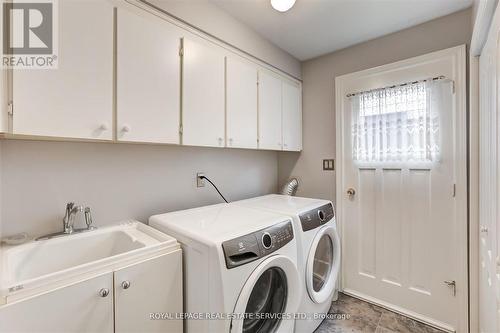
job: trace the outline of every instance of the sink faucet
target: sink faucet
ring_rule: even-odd
[[[74,234],[89,231],[95,230],[97,228],[93,226],[93,221],[90,207],[78,206],[73,202],[69,202],[66,206],[66,210],[65,215],[63,219],[63,231],[58,232],[42,236],[35,239],[36,240],[44,240]],[[84,213],[85,220],[86,224],[86,228],[74,228],[74,222],[75,216],[79,213]]]
[[[85,207],[81,206],[75,206],[75,202],[71,202],[66,205],[66,211],[65,215],[63,219],[63,229],[65,234],[69,234],[73,233],[74,218],[75,216],[78,212],[83,212]]]

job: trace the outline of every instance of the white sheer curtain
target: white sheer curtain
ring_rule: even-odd
[[[439,160],[440,154],[440,109],[445,104],[442,100],[452,95],[450,89],[441,89],[445,81],[437,81],[435,82],[422,82],[389,88],[374,90],[369,92],[361,93],[351,97],[352,117],[352,148],[353,160],[360,163],[409,162],[435,162]]]

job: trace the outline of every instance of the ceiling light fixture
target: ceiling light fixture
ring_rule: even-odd
[[[297,1],[295,0],[271,0],[271,4],[274,9],[280,12],[285,12],[291,9],[295,3]]]

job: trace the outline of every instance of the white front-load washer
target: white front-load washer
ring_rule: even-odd
[[[302,290],[297,264],[296,232],[290,217],[236,205],[220,204],[205,207],[153,216],[149,220],[150,225],[176,238],[183,248],[185,329],[187,333],[215,332],[248,333],[293,332],[295,321],[293,315],[297,312]]]
[[[320,324],[327,314],[338,291],[338,278],[340,269],[341,249],[335,218],[334,208],[330,201],[281,195],[267,195],[265,196],[234,202],[235,205],[260,209],[290,216],[294,223],[294,227],[297,233],[298,267],[304,289],[298,312],[306,316],[296,319],[295,332],[302,333],[309,333],[314,331]]]

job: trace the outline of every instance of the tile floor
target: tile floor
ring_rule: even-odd
[[[326,319],[318,328],[315,333],[416,333],[444,333],[442,331],[426,325],[406,317],[374,305],[349,296],[339,292],[339,299],[333,303],[329,313],[349,315],[349,319]]]

